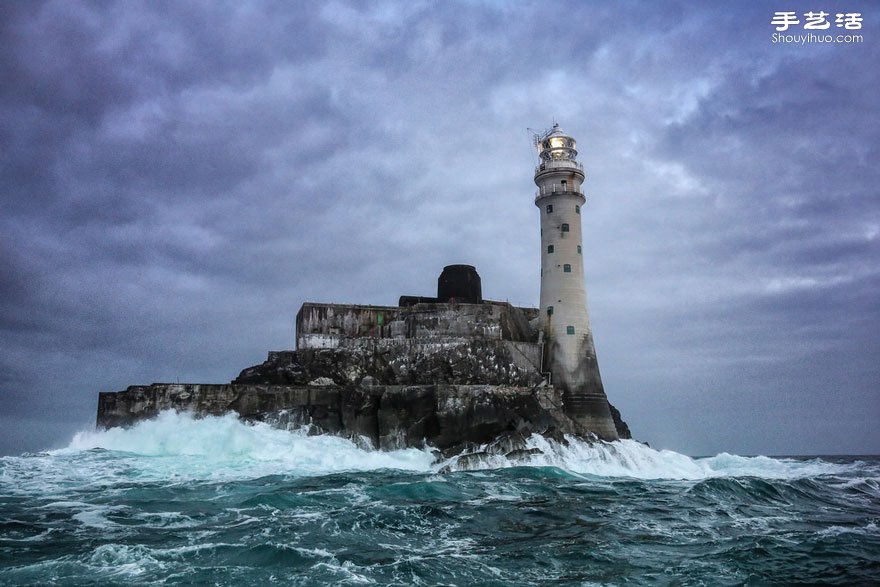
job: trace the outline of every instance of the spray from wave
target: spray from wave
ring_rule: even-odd
[[[514,466],[543,466],[556,467],[576,474],[604,477],[624,477],[642,479],[677,479],[696,480],[715,477],[747,476],[785,479],[837,473],[841,471],[840,466],[818,460],[802,461],[791,459],[779,459],[762,456],[746,457],[722,453],[713,457],[696,459],[670,450],[656,450],[634,440],[624,440],[611,443],[599,442],[591,443],[572,437],[561,443],[539,435],[533,435],[527,439],[523,457],[512,459],[497,455],[489,455],[474,459],[461,459],[458,464],[455,457],[445,464],[450,469],[500,468]]]
[[[822,461],[803,461],[762,457],[744,457],[723,453],[714,457],[697,459],[669,450],[656,450],[634,441],[610,443],[589,443],[572,437],[563,444],[538,435],[528,437],[522,456],[487,455],[468,459],[456,457],[440,463],[435,462],[435,453],[428,449],[407,449],[391,451],[371,450],[350,440],[329,435],[309,436],[303,431],[280,430],[263,423],[244,423],[231,414],[220,417],[195,418],[188,414],[168,411],[151,420],[141,422],[130,428],[77,433],[67,448],[54,452],[68,454],[97,449],[143,457],[140,461],[156,475],[171,474],[193,477],[247,477],[272,474],[317,475],[348,471],[391,469],[426,472],[505,468],[514,466],[553,467],[578,475],[648,479],[698,479],[727,476],[751,476],[769,478],[795,478],[840,472],[840,466]]]
[[[262,423],[244,423],[233,414],[216,417],[194,418],[191,414],[166,411],[153,419],[140,422],[129,428],[112,428],[108,430],[79,432],[67,447],[54,453],[68,453],[99,449],[149,458],[158,473],[164,466],[188,476],[233,477],[276,474],[318,475],[346,471],[364,471],[380,469],[397,469],[415,471],[426,471],[435,458],[430,451],[411,448],[386,452],[363,449],[350,440],[330,435],[308,436],[304,430],[287,431]]]

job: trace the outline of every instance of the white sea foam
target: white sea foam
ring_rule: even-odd
[[[589,443],[576,438],[568,438],[566,443],[555,442],[539,435],[533,435],[526,441],[526,448],[541,451],[527,456],[510,459],[502,455],[489,455],[475,459],[451,459],[443,465],[452,470],[466,470],[526,466],[551,466],[579,474],[606,477],[624,477],[644,479],[680,479],[695,480],[713,477],[750,476],[768,478],[794,478],[841,473],[843,466],[817,460],[803,461],[792,459],[777,459],[763,456],[745,457],[723,453],[713,457],[696,459],[670,450],[656,450],[635,441],[627,440],[611,443]]]
[[[246,424],[231,414],[220,417],[195,418],[188,414],[168,411],[151,420],[141,422],[128,429],[115,428],[103,431],[79,432],[66,448],[51,452],[47,457],[77,455],[98,448],[124,453],[114,460],[124,464],[115,474],[106,472],[96,475],[92,482],[100,483],[103,475],[187,480],[251,478],[274,474],[317,475],[348,471],[394,469],[428,473],[449,470],[491,469],[518,466],[556,467],[575,474],[605,477],[624,477],[646,479],[699,479],[723,476],[751,476],[769,478],[795,478],[843,472],[844,466],[817,460],[806,461],[763,457],[745,457],[723,453],[713,457],[696,459],[668,450],[655,450],[633,440],[610,443],[589,443],[571,437],[566,443],[559,443],[535,434],[527,440],[525,447],[538,450],[533,454],[515,459],[496,454],[465,460],[452,459],[436,465],[432,451],[413,448],[393,451],[368,450],[349,440],[329,435],[309,436],[302,432],[281,430],[262,423]]]
[[[116,428],[78,433],[67,447],[53,453],[68,454],[98,448],[151,458],[139,460],[138,465],[151,473],[164,473],[185,478],[224,478],[249,477],[273,474],[326,474],[345,471],[363,471],[379,469],[427,470],[434,458],[429,450],[409,449],[383,452],[363,449],[350,440],[330,435],[309,436],[302,432],[277,429],[263,423],[246,424],[232,414],[219,417],[195,418],[188,414],[168,411],[151,420],[143,421],[128,429]]]
[[[376,581],[362,573],[358,572],[359,568],[350,561],[343,561],[340,564],[334,556],[329,562],[317,562],[311,569],[316,570],[329,571],[341,585],[343,583],[352,584],[376,584]]]
[[[851,534],[867,536],[876,536],[880,533],[880,529],[874,521],[868,523],[864,526],[855,526],[849,527],[833,525],[818,532],[819,535],[824,536],[837,536],[843,534]]]
[[[166,566],[155,558],[148,547],[140,545],[105,544],[95,548],[87,564],[97,569],[106,577],[127,577],[132,578],[137,577],[151,570],[160,570]]]
[[[112,506],[90,505],[84,507],[82,510],[71,517],[84,525],[105,530],[107,530],[120,525],[107,519],[106,516],[112,513],[124,510],[125,506]]]

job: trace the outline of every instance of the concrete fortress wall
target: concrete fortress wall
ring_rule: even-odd
[[[530,343],[538,343],[537,318],[538,310],[534,308],[519,308],[503,302],[487,302],[479,304],[417,304],[405,307],[330,304],[306,302],[296,316],[296,337],[297,349],[316,348],[338,348],[342,346],[360,345],[360,339],[370,342],[380,339],[391,339],[401,342],[405,339],[417,340],[432,339],[485,339]]]

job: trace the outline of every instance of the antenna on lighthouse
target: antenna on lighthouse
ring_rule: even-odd
[[[531,128],[527,128],[531,141],[531,145],[535,152],[540,153],[540,143],[549,133],[551,131],[546,129],[542,131],[535,129]]]
[[[527,128],[527,133],[528,131],[531,141],[531,146],[536,150],[538,150],[538,144],[541,138],[541,134],[537,129]]]

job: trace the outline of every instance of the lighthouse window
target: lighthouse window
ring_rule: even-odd
[[[571,272],[571,265],[569,264],[564,264],[563,269],[564,272],[569,273]]]
[[[569,229],[569,224],[565,223],[563,223],[561,228],[562,232],[569,232],[570,228]]]
[[[579,214],[580,214],[580,206],[578,205],[576,205],[575,208],[576,213]]]
[[[547,315],[552,317],[554,310],[553,306],[548,306],[547,309]]]
[[[547,253],[550,254],[554,253],[554,245],[548,245],[547,248]]]
[[[551,205],[547,205],[546,208],[546,210],[548,214],[553,212],[553,206]]]
[[[574,326],[569,325],[566,329],[567,335],[573,335],[575,334],[575,330]]]
[[[582,247],[581,245],[577,245],[577,252],[578,254],[582,254]]]

